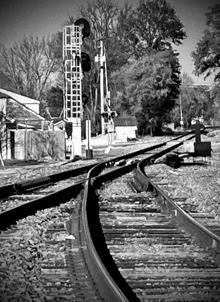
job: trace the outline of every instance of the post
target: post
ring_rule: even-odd
[[[25,119],[25,126],[26,124],[25,129],[25,160],[27,160],[27,152],[28,154],[27,149],[28,149],[27,142],[27,121],[29,120]]]
[[[180,91],[180,121],[181,131],[183,131],[183,124],[184,126],[183,118],[182,105],[181,90]],[[183,83],[183,79],[181,76],[181,86]]]
[[[184,126],[183,118],[182,107],[181,92],[180,93],[180,121],[181,131],[183,131],[183,124]]]
[[[104,111],[104,55],[103,42],[104,41],[100,40],[100,91],[101,113],[105,112]],[[104,117],[101,116],[101,133],[103,137],[105,133],[105,128]]]
[[[72,122],[72,144],[71,155],[71,159],[74,159],[75,156],[81,156],[82,152],[81,143],[81,120],[79,121],[78,119],[73,119]],[[80,125],[79,124],[80,121]]]
[[[91,144],[91,122],[90,120],[86,120],[86,144],[85,148],[86,154],[86,159],[92,159],[93,157],[93,152]]]

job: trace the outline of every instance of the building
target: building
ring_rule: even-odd
[[[137,122],[135,117],[116,117],[115,119],[114,117],[115,135],[115,139],[118,140],[126,141],[129,139],[135,139],[137,136]]]
[[[39,110],[40,102],[37,100],[32,99],[28,97],[12,92],[0,88],[0,93],[16,101],[30,109],[34,112],[38,114],[39,114]]]
[[[41,125],[45,120],[46,119],[39,114],[39,110],[40,102],[24,96],[2,89],[0,89],[0,112],[6,117],[12,119],[14,119],[15,126],[18,128],[41,128]]]
[[[40,102],[36,100],[2,89],[0,89],[0,147],[1,157],[4,159],[39,159],[49,155],[52,157],[55,155],[63,159],[65,158],[65,142],[64,131],[52,131],[51,122],[46,120],[39,113]]]

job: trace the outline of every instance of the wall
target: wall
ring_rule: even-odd
[[[137,130],[137,126],[117,126],[116,128],[115,126],[116,138],[116,139],[124,141],[127,141],[127,138],[136,138],[136,134],[135,130]]]
[[[8,138],[7,140],[8,134],[6,126],[4,119],[2,119],[2,121],[0,123],[0,151],[2,158],[8,158],[7,149],[7,144]]]
[[[5,121],[6,109],[7,99],[5,98],[0,98],[0,111],[1,115],[0,122],[0,150],[2,158],[7,158],[7,150],[6,146],[7,136],[6,119]]]
[[[36,159],[41,159],[47,156],[49,156],[57,160],[65,160],[65,131],[44,131],[22,130],[14,130],[15,136],[14,147],[15,159],[25,160]]]

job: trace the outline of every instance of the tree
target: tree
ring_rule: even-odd
[[[156,1],[152,0],[140,0],[139,4],[135,10],[130,13],[129,17],[126,22],[127,30],[127,39],[129,44],[133,46],[134,52],[137,58],[141,56],[148,51],[154,50],[159,51],[166,49],[171,47],[171,42],[177,45],[181,44],[181,40],[182,40],[186,37],[186,33],[183,29],[183,25],[177,16],[173,8],[164,0],[160,0]]]
[[[183,86],[189,86],[194,84],[194,82],[191,76],[189,75],[185,72],[184,71],[182,76],[181,83]]]
[[[107,59],[108,72],[109,74],[127,62],[127,60],[131,54],[129,47],[125,42],[127,33],[127,29],[125,26],[125,20],[128,19],[129,14],[132,12],[132,7],[127,4],[126,3],[124,7],[120,7],[111,0],[94,0],[92,3],[88,2],[86,7],[85,5],[80,6],[79,11],[81,16],[89,21],[91,26],[91,36],[89,40],[90,52],[93,48],[93,53],[97,55],[99,44],[99,39],[103,39],[104,46],[106,51]]]
[[[18,44],[16,43],[8,49],[2,44],[0,48],[0,64],[2,73],[8,82],[13,91],[28,97],[36,99],[40,101],[45,97],[47,87],[50,82],[51,78],[59,69],[58,61],[54,55],[54,51],[56,47],[55,40],[48,38],[39,39],[38,37],[30,36],[24,36],[23,40]]]
[[[141,133],[144,127],[145,131],[148,126],[155,124],[154,130],[154,134],[160,134],[163,123],[169,120],[170,111],[174,108],[176,99],[178,95],[180,82],[179,75],[179,68],[178,55],[170,50],[163,51],[149,54],[137,60],[135,59],[130,60],[130,63],[122,67],[119,71],[112,74],[115,86],[114,91],[114,105],[117,110],[123,112],[128,115],[136,116],[141,125],[139,128]]]
[[[206,86],[200,86],[189,87],[185,87],[182,92],[182,106],[184,121],[187,126],[190,127],[193,119],[202,118],[203,118],[204,121],[208,121],[212,116],[213,118],[213,102],[210,97],[210,92],[208,91]]]
[[[0,87],[1,87],[7,90],[12,91],[13,91],[13,86],[11,82],[5,74],[1,71],[0,72]],[[1,67],[1,63],[0,65]]]
[[[90,22],[93,33],[94,34],[96,39],[105,38],[105,39],[110,37],[114,32],[115,26],[114,22],[117,17],[118,13],[118,6],[115,4],[110,0],[95,0],[91,3],[92,2],[87,2],[87,6],[82,5],[79,9],[81,15],[85,18]]]
[[[191,77],[187,73],[183,73],[181,81],[180,92],[180,96],[176,103],[176,107],[173,113],[172,119],[174,122],[175,126],[180,126],[180,111],[182,110],[183,121],[185,126],[186,127],[190,128],[193,119],[202,118],[207,122],[214,117],[214,105],[213,98],[211,97],[209,89],[204,85],[195,85]]]
[[[200,40],[197,44],[196,50],[192,52],[191,55],[194,61],[196,75],[204,75],[204,78],[206,78],[212,74],[216,74],[214,80],[219,83],[220,79],[220,4],[216,4],[209,8],[210,12],[206,14],[206,27]]]
[[[55,88],[53,85],[49,91],[48,89],[46,101],[46,106],[52,118],[59,118],[59,116],[61,116],[63,108],[63,90],[61,89],[57,86]]]
[[[220,121],[220,83],[217,83],[210,92],[210,96],[213,103],[213,108],[212,106],[213,113],[210,119],[211,122],[212,120],[212,124],[216,124],[219,125]]]

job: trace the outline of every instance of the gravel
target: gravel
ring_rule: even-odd
[[[42,289],[43,284],[40,273],[42,261],[44,260],[45,256],[42,252],[45,239],[45,228],[55,221],[63,209],[59,207],[38,212],[36,215],[27,217],[17,223],[17,236],[12,239],[10,237],[1,243],[0,264],[1,269],[0,274],[0,279],[5,281],[0,283],[0,292],[5,293],[7,299],[1,301],[44,301]],[[178,198],[182,194],[192,199],[204,209],[216,214],[216,220],[220,221],[220,189],[218,188],[220,176],[219,168],[220,164],[220,147],[219,131],[215,135],[205,137],[205,140],[211,140],[213,143],[212,147],[214,151],[212,158],[207,166],[195,166],[181,167],[175,170],[163,164],[154,165],[151,168],[155,170],[150,173],[160,173],[165,180],[169,179],[170,186],[174,186],[174,191]],[[80,164],[89,164],[89,161],[78,161],[71,164],[65,165],[58,163],[45,164],[34,166],[17,167],[17,168],[2,170],[0,174],[1,185],[7,184],[33,177],[45,176],[52,173],[70,169]],[[105,198],[111,197],[120,193],[127,195],[131,194],[130,188],[118,185],[114,188],[114,181],[112,184],[105,192]],[[150,144],[148,141],[144,142],[142,140],[141,144],[135,144],[126,149],[129,152],[145,147]],[[73,205],[67,203],[61,207],[69,207]],[[122,149],[118,148],[118,152],[125,151],[125,147]]]
[[[121,155],[136,151],[147,147],[153,144],[161,142],[172,138],[164,136],[159,138],[145,137],[144,138],[132,143],[117,144],[111,147],[109,153],[105,153],[106,148],[101,149],[101,155],[99,156],[94,154],[93,159],[82,159],[72,162],[68,161],[62,162],[56,162],[52,160],[45,162],[37,162],[30,164],[25,165],[19,161],[17,161],[17,166],[16,164],[12,165],[12,163],[4,168],[5,167],[0,166],[0,186],[8,185],[17,182],[28,180],[34,178],[46,176],[50,174],[56,173],[69,170],[85,165],[96,163],[100,161],[101,159],[106,160],[110,158],[116,157],[120,154]]]
[[[30,301],[37,302],[46,301],[45,282],[43,275],[43,271],[42,267],[47,259],[47,255],[48,251],[46,233],[47,229],[54,224],[59,223],[61,216],[75,206],[76,201],[72,200],[59,206],[37,212],[35,215],[29,216],[24,219],[19,220],[14,228],[12,237],[9,232],[1,232],[1,238],[5,239],[1,241],[0,264],[0,301],[5,302],[22,302]]]

